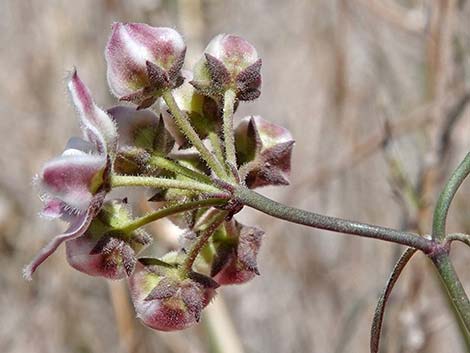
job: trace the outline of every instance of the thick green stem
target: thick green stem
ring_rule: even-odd
[[[470,334],[470,302],[460,281],[447,253],[448,252],[442,252],[430,257],[434,264],[447,291],[449,297],[455,309],[459,315],[462,324],[464,325],[467,336]]]
[[[214,217],[214,218],[210,225],[200,232],[194,243],[191,248],[188,252],[184,261],[181,266],[181,272],[184,276],[188,274],[192,269],[192,267],[198,255],[206,244],[209,239],[217,229],[224,221],[227,215],[227,212],[222,212]]]
[[[221,190],[211,185],[206,184],[194,181],[191,181],[152,177],[136,176],[129,176],[113,175],[111,178],[111,186],[114,187],[142,186],[155,188],[170,189],[170,188],[188,190],[197,192],[214,193],[221,193]]]
[[[274,217],[282,219],[291,222],[304,225],[315,228],[323,229],[332,231],[392,242],[415,248],[427,253],[432,251],[434,243],[430,240],[415,234],[379,226],[347,220],[306,211],[281,204],[259,194],[246,188],[241,187],[235,190],[235,196],[245,205],[249,206]]]
[[[136,219],[120,228],[116,230],[127,234],[147,224],[162,218],[175,214],[195,209],[206,207],[216,206],[221,205],[227,202],[227,200],[214,198],[215,199],[208,199],[189,202],[182,203],[178,204],[158,210]]]
[[[174,118],[176,123],[182,132],[193,146],[197,149],[201,156],[206,162],[210,168],[214,171],[215,174],[221,178],[226,177],[225,170],[215,157],[207,148],[203,143],[199,136],[191,125],[187,117],[179,108],[171,92],[172,91],[165,91],[162,96]]]
[[[223,125],[224,141],[226,157],[227,162],[233,166],[236,166],[236,155],[234,138],[233,127],[233,117],[236,95],[234,91],[228,88],[224,95],[223,120]]]
[[[438,242],[442,242],[446,235],[446,221],[449,208],[454,197],[458,189],[465,179],[470,173],[470,152],[457,168],[449,179],[440,195],[434,213],[433,219],[432,238]]]
[[[175,173],[177,175],[182,175],[200,182],[205,183],[211,184],[212,180],[208,176],[188,168],[183,166],[176,162],[163,157],[157,156],[152,156],[149,161],[149,164],[154,167],[164,169],[171,172]]]

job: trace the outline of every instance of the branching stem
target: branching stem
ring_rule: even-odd
[[[187,117],[184,112],[180,110],[171,92],[172,91],[167,91],[162,94],[162,97],[166,103],[170,111],[174,118],[177,125],[192,145],[197,149],[201,156],[206,162],[210,168],[214,171],[215,174],[221,178],[226,177],[226,173],[223,167],[215,157],[207,148],[203,143],[201,139],[189,122]]]
[[[122,227],[116,230],[127,234],[145,225],[168,216],[171,215],[191,210],[206,207],[221,205],[227,202],[226,200],[214,198],[215,199],[210,199],[200,200],[189,202],[181,203],[158,210],[136,219]]]
[[[431,252],[435,244],[430,240],[415,234],[379,226],[323,215],[291,207],[281,204],[246,188],[240,187],[235,190],[235,196],[245,205],[249,206],[274,217],[294,223],[305,225],[311,227],[349,234],[397,243],[421,250],[426,253]]]

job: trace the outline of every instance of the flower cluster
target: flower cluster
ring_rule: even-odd
[[[83,137],[70,139],[61,155],[45,163],[36,180],[44,204],[43,215],[50,218],[59,218],[70,224],[65,233],[55,236],[24,269],[25,278],[30,279],[34,272],[61,244],[65,242],[67,260],[72,267],[86,274],[115,280],[127,279],[137,315],[148,327],[164,331],[184,329],[198,321],[204,308],[214,296],[217,286],[245,283],[258,274],[257,257],[264,232],[258,228],[241,224],[232,217],[244,207],[236,197],[236,189],[288,184],[293,138],[287,130],[258,116],[245,117],[234,127],[233,116],[240,102],[255,99],[261,94],[261,61],[255,48],[241,37],[234,35],[219,35],[212,39],[192,72],[183,70],[186,47],[181,35],[171,28],[158,28],[136,23],[115,23],[105,51],[108,83],[113,94],[128,105],[119,105],[106,110],[99,108],[75,69],[69,78],[68,88],[79,117]],[[182,229],[181,248],[160,258],[138,256],[151,241],[152,237],[141,228],[147,224],[165,216]],[[113,199],[110,193],[116,187],[138,186],[151,189],[155,211],[134,218],[126,199]]]

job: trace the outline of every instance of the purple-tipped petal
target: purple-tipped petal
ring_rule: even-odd
[[[56,236],[44,247],[43,247],[30,263],[23,270],[23,277],[27,280],[32,280],[32,275],[36,270],[49,256],[53,254],[62,243],[69,240],[75,239],[83,235],[90,225],[93,219],[99,211],[102,206],[106,193],[104,191],[96,194],[90,202],[86,211],[71,218],[71,224],[65,233]]]
[[[42,248],[29,265],[26,266],[23,271],[23,277],[27,280],[32,280],[32,275],[36,270],[50,255],[54,253],[61,244],[65,241],[69,240],[74,239],[82,235],[86,230],[91,222],[91,218],[87,212],[76,218],[76,219],[69,227],[66,232],[53,238],[44,248]]]
[[[52,160],[46,163],[38,177],[38,182],[41,190],[47,194],[52,198],[59,199],[72,208],[78,211],[84,211],[88,208],[94,194],[102,183],[102,175],[107,163],[106,158],[102,156],[84,154],[80,155],[72,155],[63,155]]]
[[[88,139],[99,147],[100,152],[104,154],[114,154],[117,142],[117,129],[112,119],[104,111],[97,107],[92,98],[89,90],[79,77],[75,69],[68,84],[68,88],[72,97],[73,102],[79,114],[84,132]]]
[[[234,75],[236,75],[244,69],[255,63],[259,59],[258,54],[254,46],[240,36],[229,34],[219,34],[211,40],[206,48],[205,53],[210,54],[224,63],[228,71]]]
[[[170,81],[175,82],[179,76],[179,72],[186,48],[183,40],[180,34],[171,28],[159,27],[152,27],[146,24],[136,23],[114,23],[112,27],[112,33],[108,41],[105,51],[105,57],[108,65],[107,72],[108,82],[112,92],[119,98],[130,95],[139,90],[146,87],[151,83],[148,76],[148,62],[158,67],[167,74]]]

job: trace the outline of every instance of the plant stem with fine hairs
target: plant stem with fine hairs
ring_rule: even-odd
[[[235,192],[235,195],[244,205],[249,206],[274,217],[294,223],[305,225],[311,227],[370,238],[392,242],[404,245],[418,249],[426,253],[431,252],[435,244],[430,240],[415,234],[375,225],[368,224],[319,214],[287,206],[279,203],[248,189],[243,187],[238,187]]]
[[[223,119],[223,123],[224,143],[225,149],[227,162],[236,167],[236,157],[234,137],[233,126],[233,115],[236,96],[234,90],[228,89],[224,95]]]
[[[181,111],[176,102],[173,96],[171,91],[167,91],[162,94],[162,97],[167,105],[170,111],[174,118],[177,125],[188,140],[198,151],[207,164],[214,172],[218,176],[222,178],[226,175],[225,170],[223,167],[211,152],[207,148],[202,141],[190,123],[185,113]]]

